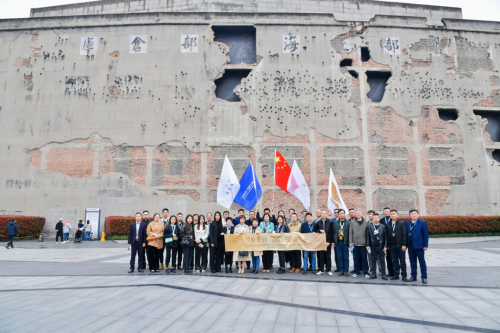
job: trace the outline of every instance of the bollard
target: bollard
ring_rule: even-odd
[[[105,241],[105,232],[102,232],[101,241]]]

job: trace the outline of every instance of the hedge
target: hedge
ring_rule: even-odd
[[[430,234],[472,233],[500,232],[500,216],[428,216],[419,218],[427,222]],[[105,219],[105,231],[106,235],[127,235],[131,223],[135,221],[135,217],[110,216]],[[405,221],[409,220],[409,217],[400,217],[401,220]]]
[[[24,237],[28,236],[39,235],[42,231],[44,227],[46,221],[46,217],[33,216],[11,215],[0,215],[0,235],[7,237],[6,231],[6,227],[9,222],[14,218],[19,230],[19,237]]]
[[[105,233],[107,236],[120,235],[128,235],[130,224],[135,221],[135,217],[115,216],[110,216],[105,218]],[[151,216],[149,219],[152,220]]]

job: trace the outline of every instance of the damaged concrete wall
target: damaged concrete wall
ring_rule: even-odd
[[[0,152],[0,213],[42,215],[51,219],[63,216],[83,217],[85,208],[101,207],[103,215],[130,215],[139,210],[159,211],[166,206],[173,212],[203,212],[222,208],[216,204],[216,191],[224,157],[228,156],[239,177],[250,161],[254,164],[264,192],[260,207],[273,205],[273,152],[277,148],[291,164],[295,158],[310,186],[312,207],[326,207],[327,185],[330,167],[334,171],[347,206],[380,210],[385,206],[397,207],[403,214],[415,206],[424,214],[499,214],[500,182],[499,143],[492,140],[480,111],[500,112],[499,43],[498,24],[448,22],[461,30],[427,27],[424,19],[376,17],[368,23],[337,22],[328,14],[314,16],[315,25],[310,24],[311,15],[283,14],[236,14],[228,15],[184,13],[189,24],[179,24],[177,15],[165,13],[125,17],[117,16],[71,17],[0,21]],[[254,25],[257,45],[254,64],[230,64],[227,45],[215,41],[211,25]],[[233,92],[242,100],[229,101],[216,97],[216,83],[232,70],[250,71]],[[388,77],[381,102],[370,99],[370,73],[383,73]],[[280,190],[274,190],[274,209],[303,208],[297,200]],[[445,121],[438,116],[441,109],[456,109],[457,119]],[[361,56],[361,47],[368,48],[369,59]],[[46,227],[49,232],[56,220],[50,220]]]

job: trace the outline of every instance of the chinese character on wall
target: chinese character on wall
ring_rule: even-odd
[[[145,35],[132,35],[131,37],[130,35],[129,53],[147,53],[147,36]]]
[[[282,37],[283,43],[282,48],[283,46],[283,53],[299,53],[300,49],[300,35],[283,35]]]
[[[198,51],[198,35],[195,35],[181,34],[180,48],[180,52],[183,53],[197,53]]]
[[[98,37],[81,37],[80,55],[94,55],[97,53],[98,41]]]
[[[385,54],[389,54],[400,55],[401,51],[400,48],[399,37],[384,37],[383,40],[383,49]]]

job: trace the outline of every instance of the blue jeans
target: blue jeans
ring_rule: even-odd
[[[7,246],[12,246],[13,244],[13,240],[14,242],[15,235],[11,235],[7,236],[9,237],[9,243],[8,241]]]
[[[335,251],[338,263],[338,267],[340,271],[345,273],[349,271],[349,250],[348,252],[349,245],[344,243],[344,241],[338,241],[335,245]]]
[[[252,266],[253,270],[258,270],[260,265],[260,258],[259,256],[255,256],[253,251],[251,255],[252,259]]]
[[[303,268],[307,270],[309,258],[309,256],[311,257],[312,265],[312,269],[315,270],[316,270],[316,252],[314,251],[303,251],[304,256],[303,261]]]
[[[64,240],[69,240],[69,233],[64,233]]]
[[[409,243],[408,252],[410,261],[411,271],[411,277],[416,278],[417,276],[417,257],[419,262],[421,271],[421,275],[422,279],[427,279],[427,271],[425,259],[425,253],[423,249],[415,249],[412,242]]]
[[[367,251],[365,246],[355,246],[353,250],[354,269],[354,273],[360,275],[358,274],[364,273],[362,274],[367,275],[369,270],[367,259]]]
[[[90,233],[92,232],[85,232],[85,238],[86,240],[90,240]]]

